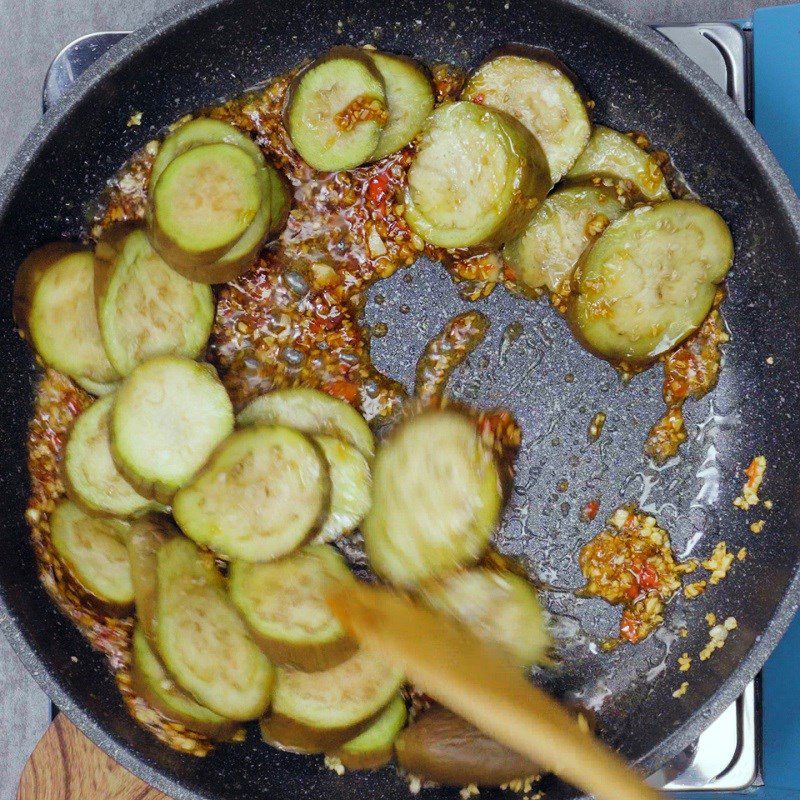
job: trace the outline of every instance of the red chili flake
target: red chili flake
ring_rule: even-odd
[[[638,571],[637,578],[638,583],[641,588],[647,590],[656,589],[658,586],[658,574],[655,568],[649,563],[645,563],[642,568]]]
[[[376,203],[382,203],[385,197],[390,179],[388,172],[380,172],[369,181],[366,192],[367,198]]]
[[[753,459],[746,469],[743,471],[748,478],[748,484],[752,484],[756,478],[757,474],[758,467],[756,459]]]
[[[641,592],[637,581],[629,586],[626,592],[627,598],[634,601],[639,594]]]
[[[588,521],[594,520],[600,508],[600,504],[598,500],[594,499],[585,504],[582,513],[582,517]]]
[[[485,97],[483,93],[479,93],[474,95],[471,99],[474,103],[481,104],[485,103]]]
[[[621,636],[634,645],[639,641],[638,625],[636,620],[630,612],[624,611],[620,623],[620,632]]]
[[[75,397],[70,397],[66,403],[66,407],[70,414],[74,415],[78,415],[81,410],[81,404],[79,399]]]
[[[323,387],[326,392],[331,395],[340,399],[344,400],[349,403],[354,403],[358,397],[358,387],[352,382],[345,380],[337,380],[327,384]]]

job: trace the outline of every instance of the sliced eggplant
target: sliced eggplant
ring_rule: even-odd
[[[388,121],[383,129],[376,149],[371,156],[371,160],[378,160],[399,150],[411,142],[422,129],[429,114],[433,111],[434,105],[433,91],[430,80],[423,67],[413,60],[401,56],[378,52],[372,52],[368,54],[383,79],[388,107]]]
[[[140,495],[120,473],[112,457],[109,429],[114,396],[108,396],[98,400],[81,413],[73,425],[65,450],[64,463],[64,476],[68,494],[90,513],[124,517],[135,516],[155,507],[152,499]]]
[[[71,244],[58,242],[46,245],[30,254],[23,262],[18,271],[14,288],[13,309],[15,322],[45,364],[69,376],[93,394],[100,394],[102,389],[112,390],[119,376],[107,356],[99,330],[94,297],[94,258],[92,253]]]
[[[277,237],[284,230],[291,209],[292,193],[288,181],[272,168],[270,174],[270,215],[269,238]]]
[[[556,183],[572,166],[589,141],[591,126],[584,101],[567,70],[549,53],[533,51],[540,57],[511,54],[500,55],[482,64],[470,78],[463,92],[463,97],[506,112],[521,122],[536,138],[546,155],[552,183]]]
[[[476,562],[485,550],[498,523],[502,501],[499,473],[493,456],[483,444],[473,424],[463,416],[453,411],[428,411],[402,423],[387,443],[378,451],[373,470],[373,500],[371,509],[361,526],[370,565],[379,576],[394,584],[408,587]]]
[[[157,596],[155,625],[157,640],[157,652],[175,682],[200,704],[231,720],[244,721],[259,717],[268,707],[274,683],[274,671],[272,665],[253,640],[225,592],[222,579],[211,561],[184,537],[176,537],[162,544],[157,551]]]
[[[293,145],[306,162],[316,170],[330,172],[350,169],[368,161],[378,146],[388,117],[384,84],[380,74],[364,50],[350,47],[337,47],[310,65],[298,75],[291,86],[285,111],[285,123]]]
[[[428,585],[423,589],[422,598],[429,607],[455,617],[480,638],[499,646],[525,668],[543,660],[552,642],[544,620],[541,605],[535,589],[527,580],[516,574],[483,568],[476,568],[454,573],[437,582]]]
[[[655,158],[637,145],[632,139],[624,134],[605,126],[597,125],[586,147],[566,176],[571,181],[585,181],[596,176],[607,176],[631,182],[647,201],[658,202],[669,200],[671,196],[663,173]]]
[[[326,518],[316,538],[317,542],[330,542],[354,530],[363,519],[371,506],[371,472],[369,463],[363,454],[353,446],[332,436],[315,436],[314,440],[322,451],[328,466],[331,483],[330,507]]]
[[[188,280],[174,271],[153,248],[143,230],[125,225],[108,231],[97,244],[95,255],[95,289],[98,321],[103,342],[111,362],[121,375],[126,376],[140,363],[154,356],[172,354],[195,358],[204,351],[215,315],[215,302],[210,288]]]
[[[353,580],[348,566],[338,551],[327,545],[311,545],[291,556],[269,563],[232,562],[229,574],[229,590],[231,599],[250,629],[254,638],[274,663],[293,666],[309,672],[327,669],[349,658],[358,648],[326,604],[326,593],[331,586]]]
[[[216,447],[233,429],[233,410],[227,394],[212,366],[176,356],[161,356],[148,360],[134,369],[117,393],[111,416],[111,438],[114,460],[123,475],[144,495],[168,504],[176,491],[191,479]]]
[[[96,397],[104,397],[114,392],[119,386],[119,382],[109,383],[102,383],[96,382],[87,378],[75,378],[76,382],[85,390],[90,394]]]
[[[497,786],[510,781],[537,776],[543,770],[530,760],[492,739],[463,719],[442,706],[435,705],[423,712],[400,735],[395,744],[395,751],[399,766],[410,773],[442,785],[461,787],[473,784],[479,786]]]
[[[218,740],[228,740],[240,729],[240,724],[222,716],[199,704],[173,681],[151,648],[140,624],[134,630],[131,652],[131,677],[133,690],[151,706],[168,719],[181,724],[193,731]]]
[[[267,561],[287,555],[303,545],[318,529],[328,512],[330,493],[330,481],[324,457],[313,441],[300,432],[286,427],[257,425],[235,432],[225,441],[195,478],[174,496],[172,513],[184,533],[196,542],[228,557],[248,561]]]
[[[344,401],[314,389],[294,388],[275,391],[257,398],[249,403],[237,416],[237,424],[242,427],[255,424],[284,425],[311,435],[323,434],[333,436],[351,444],[370,459],[374,453],[374,437],[364,418],[351,406]]]
[[[378,769],[392,760],[394,742],[405,725],[408,716],[405,700],[398,693],[394,698],[369,727],[355,738],[345,743],[335,754],[346,768],[352,770],[365,770]]]
[[[232,144],[217,143],[196,146],[184,152],[167,165],[151,192],[151,236],[158,251],[171,263],[183,263],[189,266],[210,264],[232,248],[249,227],[263,203],[270,203],[271,182],[258,180],[263,166],[263,157],[258,164],[247,152]]]
[[[568,316],[577,335],[589,349],[608,360],[641,363],[649,362],[678,344],[701,325],[712,306],[717,286],[725,277],[732,263],[734,252],[730,231],[722,218],[714,211],[698,203],[684,200],[670,200],[651,207],[641,207],[627,213],[608,228],[581,260],[576,294],[571,299]]]
[[[602,187],[579,186],[557,190],[547,197],[534,214],[525,231],[518,237],[505,244],[502,253],[504,259],[511,267],[517,280],[531,289],[546,288],[553,292],[559,291],[571,276],[581,254],[605,229],[612,222],[619,218],[625,210],[614,192]]]
[[[157,589],[157,551],[163,543],[180,534],[167,516],[153,513],[139,519],[132,523],[127,543],[138,627],[152,647],[157,647],[155,624]]]
[[[420,139],[408,174],[405,219],[416,233],[432,245],[448,248],[458,248],[499,245],[519,234],[551,187],[549,172],[543,151],[530,132],[509,115],[466,101],[441,105],[430,116]]]
[[[225,253],[215,261],[208,264],[189,264],[176,261],[172,266],[178,272],[193,281],[208,284],[223,283],[232,280],[250,269],[255,263],[263,245],[272,233],[273,219],[272,201],[280,203],[277,214],[282,215],[273,220],[279,231],[283,229],[289,211],[283,207],[283,196],[275,197],[273,186],[283,187],[282,180],[276,171],[268,165],[264,165],[259,171],[259,181],[262,185],[263,201],[250,225],[237,242]]]
[[[162,173],[171,162],[188,150],[199,146],[213,144],[230,144],[250,154],[255,161],[263,158],[260,148],[249,136],[229,123],[220,120],[208,118],[196,118],[187,121],[172,130],[161,143],[151,170],[149,189],[153,191]]]
[[[188,279],[202,283],[211,284],[229,281],[252,267],[263,244],[269,235],[276,235],[285,224],[290,200],[285,182],[272,167],[266,164],[259,148],[248,136],[229,124],[216,119],[200,118],[188,122],[174,130],[163,142],[153,165],[150,183],[150,229],[152,237],[174,269]],[[194,149],[214,145],[222,145],[236,148],[242,153],[249,155],[257,170],[257,183],[262,200],[251,222],[237,240],[216,258],[203,260],[178,250],[168,242],[162,242],[159,238],[152,211],[155,199],[155,191],[162,174],[172,162]]]
[[[262,734],[267,741],[283,748],[308,752],[329,752],[353,738],[369,726],[393,698],[403,681],[403,675],[366,651],[360,650],[349,659],[327,670],[319,672],[306,672],[286,667],[278,667],[270,715],[262,721]]]
[[[57,503],[50,516],[50,529],[53,548],[90,601],[99,608],[109,614],[124,616],[132,611],[134,596],[126,544],[128,524],[120,520],[90,516],[72,501],[62,500]]]

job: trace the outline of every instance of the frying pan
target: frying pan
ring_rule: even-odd
[[[440,7],[418,0],[391,5],[377,0],[260,2],[256,0],[209,0],[179,7],[126,38],[89,70],[35,128],[0,183],[0,337],[2,442],[0,573],[3,628],[28,668],[62,710],[120,763],[175,798],[407,797],[407,786],[390,770],[339,777],[314,760],[261,746],[252,731],[245,745],[222,745],[206,760],[182,756],[163,747],[135,724],[125,711],[107,666],[54,606],[39,583],[23,514],[27,492],[25,438],[36,374],[29,349],[19,340],[11,320],[11,290],[16,267],[27,252],[47,240],[79,236],[87,205],[127,156],[182,113],[240,92],[337,43],[374,43],[385,49],[470,67],[494,47],[514,40],[551,48],[578,74],[597,103],[596,118],[620,129],[643,129],[670,154],[694,190],[729,221],[738,249],[724,310],[732,335],[718,388],[705,400],[687,405],[689,437],[679,458],[658,471],[641,456],[645,432],[661,413],[659,370],[651,370],[623,388],[611,367],[581,349],[558,316],[544,304],[526,303],[501,290],[477,304],[493,321],[489,336],[451,382],[451,394],[471,403],[508,406],[525,431],[516,484],[499,538],[500,549],[519,557],[552,589],[545,594],[565,654],[562,667],[544,677],[554,690],[597,707],[604,737],[649,773],[688,746],[757,673],[795,613],[800,595],[800,500],[795,455],[800,449],[800,394],[796,366],[800,361],[800,211],[787,179],[749,122],[699,70],[654,34],[573,0],[494,1]],[[598,600],[577,600],[570,591],[581,584],[576,550],[602,527],[602,519],[623,501],[637,501],[670,531],[676,553],[708,554],[720,538],[734,551],[747,546],[748,558],[734,566],[727,579],[691,603],[679,597],[669,607],[667,625],[641,645],[598,654],[596,641],[613,632],[618,613]],[[390,334],[372,344],[377,367],[408,383],[425,340],[465,306],[441,267],[422,260],[412,269],[372,288],[386,297],[381,306],[367,302],[367,320],[387,322]],[[762,495],[774,500],[774,510],[745,513],[731,505],[743,481],[742,469],[760,452],[769,461]],[[704,618],[708,611],[739,621],[725,647],[704,663],[696,655],[709,638]],[[609,414],[605,432],[594,446],[587,441],[586,426],[599,409]],[[580,506],[599,497],[602,510],[592,525],[579,521]],[[689,674],[678,673],[676,659],[685,650],[696,657]],[[768,521],[761,535],[750,533],[749,523],[761,515]],[[142,127],[125,127],[133,111],[142,111]],[[552,786],[549,798],[571,796],[568,787]],[[685,678],[690,688],[681,700],[671,695]],[[427,794],[429,798],[452,796],[449,789]]]

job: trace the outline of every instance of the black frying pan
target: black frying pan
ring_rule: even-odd
[[[533,572],[556,587],[575,588],[581,583],[575,554],[619,501],[639,499],[670,530],[679,555],[697,530],[704,533],[695,552],[706,555],[719,538],[751,552],[723,583],[692,604],[678,598],[670,607],[667,627],[638,647],[599,656],[589,641],[612,632],[617,614],[599,601],[576,600],[569,592],[550,592],[547,605],[559,615],[566,656],[564,667],[550,678],[555,689],[598,705],[604,737],[650,772],[688,745],[755,675],[787,626],[800,598],[800,502],[795,454],[800,448],[798,368],[800,361],[800,210],[787,180],[751,125],[703,74],[656,35],[569,0],[494,0],[472,6],[454,3],[440,9],[420,0],[391,4],[370,0],[340,2],[208,0],[179,8],[124,39],[79,81],[33,131],[0,184],[0,306],[6,309],[0,324],[2,444],[0,570],[3,627],[25,663],[57,704],[117,761],[176,798],[270,797],[407,798],[407,787],[391,770],[338,777],[314,759],[273,751],[250,736],[246,745],[222,745],[207,760],[183,757],[161,746],[128,717],[105,663],[56,609],[38,582],[22,511],[26,500],[25,437],[36,373],[28,349],[18,338],[11,320],[11,288],[17,265],[28,251],[47,240],[80,235],[85,207],[129,154],[180,114],[252,86],[335,44],[373,42],[386,49],[471,66],[495,45],[516,41],[552,48],[580,76],[597,105],[597,118],[621,129],[644,129],[673,156],[691,186],[729,221],[738,247],[724,311],[733,334],[719,386],[707,400],[688,406],[689,438],[677,463],[660,472],[647,467],[640,454],[647,428],[660,414],[660,375],[654,369],[623,389],[611,367],[582,350],[567,332],[563,321],[543,304],[526,304],[499,290],[479,305],[493,320],[492,333],[450,386],[454,395],[483,404],[510,406],[522,423],[525,436],[515,491],[500,539],[501,548],[524,558]],[[376,364],[396,378],[411,381],[415,356],[446,319],[464,307],[441,267],[419,261],[411,285],[398,276],[379,286],[386,299],[379,312],[392,334],[374,344]],[[750,517],[731,505],[743,481],[741,471],[758,452],[768,457],[764,494],[776,502],[759,537],[749,532]],[[696,655],[707,639],[706,612],[736,616],[740,628],[710,661],[694,663],[688,676],[677,671],[676,657],[685,650]],[[609,413],[600,445],[588,446],[585,427],[596,410]],[[596,495],[604,505],[593,526],[579,522],[579,507]],[[503,330],[513,320],[523,324],[523,337],[504,347]],[[143,127],[124,127],[132,111],[143,111]],[[678,701],[671,693],[687,677],[691,686]],[[676,642],[671,631],[685,624],[690,636]],[[412,305],[413,315],[399,313],[400,302]],[[548,792],[552,799],[568,791],[561,786]]]

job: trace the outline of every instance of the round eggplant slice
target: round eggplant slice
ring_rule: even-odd
[[[215,315],[215,302],[210,288],[190,281],[175,272],[153,248],[143,229],[121,226],[109,232],[98,242],[95,254],[95,289],[98,319],[103,342],[111,362],[121,375],[128,375],[137,365],[154,356],[172,354],[195,358],[204,351]]]
[[[274,681],[274,668],[252,639],[225,591],[223,581],[210,559],[183,537],[177,537],[162,544],[157,551],[157,596],[155,625],[158,654],[174,681],[200,704],[229,719],[243,721],[258,718],[268,707]]]
[[[228,557],[248,561],[267,561],[287,555],[303,545],[318,529],[328,512],[330,493],[330,481],[324,457],[313,441],[300,432],[286,427],[257,425],[235,432],[220,446],[206,465],[187,486],[176,493],[173,502],[173,515],[184,533],[196,542]]]
[[[217,740],[228,740],[240,729],[239,723],[229,720],[194,701],[192,697],[175,684],[151,648],[141,626],[137,625],[132,640],[131,678],[133,691],[165,717],[186,727],[193,731]]]
[[[141,518],[132,523],[127,543],[138,627],[152,647],[156,647],[155,619],[157,592],[157,580],[156,576],[157,564],[156,555],[160,545],[180,534],[167,516],[153,513]]]
[[[684,200],[672,200],[650,207],[641,207],[629,212],[609,226],[579,263],[577,291],[571,299],[568,317],[578,337],[587,347],[600,356],[616,362],[647,363],[669,350],[699,327],[711,309],[718,284],[725,278],[734,257],[733,241],[727,225],[716,212],[698,203]]]
[[[561,189],[548,196],[534,214],[525,231],[518,237],[505,244],[502,253],[504,259],[511,267],[517,280],[531,289],[545,288],[552,292],[559,291],[572,275],[579,258],[609,224],[619,218],[626,211],[613,192],[602,187],[582,186]]]
[[[513,780],[537,776],[543,770],[528,759],[494,740],[446,708],[436,705],[425,711],[401,733],[395,744],[395,752],[399,766],[410,773],[442,785],[461,787],[471,784],[495,787]]]
[[[406,705],[402,695],[398,694],[370,726],[355,738],[345,743],[335,754],[346,768],[352,770],[365,770],[378,769],[392,760],[394,742],[405,724],[408,716]]]
[[[536,138],[546,155],[552,183],[557,183],[574,163],[589,141],[591,126],[583,98],[566,71],[552,58],[534,58],[506,53],[485,63],[471,76],[463,93],[464,98],[504,111],[520,121]]]
[[[68,500],[60,500],[53,510],[50,519],[51,540],[55,551],[93,605],[110,614],[124,616],[132,611],[134,597],[126,544],[128,524],[120,520],[94,517],[87,514],[76,504]]]
[[[212,366],[173,356],[161,356],[145,362],[135,369],[117,392],[111,415],[111,438],[114,460],[123,475],[144,495],[168,504],[178,489],[189,481],[206,461],[216,446],[232,431],[234,419],[231,403]]]
[[[500,572],[488,569],[477,568],[454,573],[437,582],[424,587],[422,597],[427,606],[455,617],[480,638],[499,646],[523,667],[529,667],[543,659],[552,642],[544,621],[541,605],[535,588],[522,577],[509,572]]]
[[[386,94],[381,76],[365,52],[352,47],[339,47],[332,50],[300,73],[291,86],[285,111],[285,123],[293,145],[305,161],[316,170],[330,172],[351,169],[368,161],[379,144],[382,132],[387,122]]]
[[[119,382],[111,383],[99,383],[89,379],[83,377],[79,378],[73,378],[82,388],[90,394],[96,397],[104,397],[116,391],[119,385]]]
[[[256,163],[263,163],[263,156],[259,147],[249,136],[229,123],[209,118],[196,118],[179,125],[166,136],[160,146],[152,167],[149,187],[152,192],[162,173],[170,163],[183,153],[198,146],[213,144],[227,144],[232,145],[248,153]]]
[[[119,376],[107,356],[99,330],[94,297],[94,257],[92,253],[67,243],[51,243],[33,252],[22,263],[18,271],[14,288],[13,309],[15,322],[45,364],[69,376],[93,394],[100,394],[99,388],[112,389]]]
[[[413,140],[422,129],[428,116],[434,109],[434,97],[430,80],[423,67],[410,59],[400,56],[377,52],[372,52],[368,55],[383,78],[388,108],[388,121],[381,133],[377,148],[371,155],[371,160],[378,160],[399,150]]]
[[[269,195],[263,192],[264,183],[259,180],[260,165],[245,151],[232,144],[220,143],[197,146],[179,155],[165,168],[151,193],[151,236],[157,249],[169,262],[204,265],[214,261],[230,249],[240,238],[252,222],[263,202],[270,202]]]
[[[500,478],[493,456],[483,444],[474,426],[463,415],[450,411],[428,411],[402,423],[387,443],[378,451],[373,470],[373,500],[371,509],[361,526],[367,555],[371,566],[378,575],[393,584],[408,587],[476,562],[485,550],[499,519],[502,501]]]
[[[311,671],[327,669],[349,658],[356,651],[356,645],[327,606],[326,593],[330,587],[352,580],[350,570],[338,551],[327,545],[311,545],[291,556],[269,563],[232,562],[229,574],[229,591],[231,599],[250,629],[254,638],[273,662]]]
[[[419,141],[408,176],[405,217],[414,232],[433,245],[446,248],[459,248],[497,245],[519,234],[551,187],[549,173],[544,154],[530,132],[508,115],[470,102],[462,101],[441,106],[430,116]]]
[[[288,210],[284,210],[282,191],[278,197],[274,197],[273,186],[283,186],[283,181],[275,170],[267,164],[258,171],[258,180],[261,185],[261,192],[264,198],[252,222],[236,243],[226,252],[215,261],[205,264],[188,264],[182,261],[170,264],[177,272],[192,281],[207,284],[217,284],[232,280],[250,269],[256,261],[263,245],[271,234],[273,219],[272,202],[279,203],[278,213],[282,215],[279,226],[281,230],[288,215]]]
[[[654,157],[641,148],[629,137],[622,133],[599,124],[594,130],[588,144],[567,175],[569,181],[585,181],[597,176],[605,176],[630,181],[647,201],[658,202],[669,200],[671,196],[663,172]]]
[[[332,436],[315,436],[314,440],[323,452],[329,470],[331,482],[331,495],[329,512],[316,538],[317,542],[329,542],[353,531],[363,519],[371,506],[371,473],[369,463],[363,454],[353,446]]]
[[[152,499],[140,495],[120,473],[112,457],[110,437],[110,420],[114,397],[109,395],[95,402],[80,415],[73,425],[65,450],[64,465],[64,476],[68,494],[89,512],[121,517],[135,516],[155,507]]]
[[[327,670],[319,672],[306,672],[286,667],[278,667],[270,715],[262,723],[262,733],[267,740],[285,748],[311,752],[324,752],[340,746],[364,730],[393,698],[403,682],[403,676],[366,651],[360,650],[349,659]]]
[[[336,437],[352,445],[370,459],[374,454],[374,437],[364,418],[351,406],[344,401],[314,389],[294,388],[275,391],[257,398],[249,403],[237,416],[237,424],[242,427],[255,424],[284,425],[311,435],[323,434]]]

